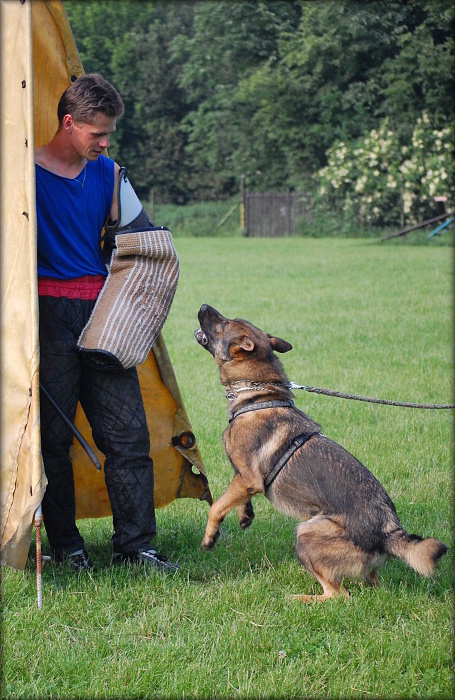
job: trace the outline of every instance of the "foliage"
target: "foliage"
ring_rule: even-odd
[[[184,205],[164,204],[158,202],[154,206],[154,222],[158,225],[164,225],[168,227],[174,237],[232,237],[241,235],[240,218],[238,200],[226,200],[203,202],[195,202]],[[145,204],[146,212],[151,213],[151,204]]]
[[[188,137],[188,151],[199,173],[206,173],[204,188],[207,194],[221,195],[236,191],[241,173],[250,174],[254,157],[251,147],[255,125],[251,121],[256,109],[254,100],[238,91],[239,84],[277,56],[279,38],[283,32],[296,31],[300,12],[299,3],[247,0],[239,2],[212,0],[195,4],[193,33],[190,37],[178,36],[173,43],[173,55],[184,65],[179,81],[194,105],[185,121]],[[269,163],[273,160],[269,152]]]
[[[192,165],[186,166],[185,146],[187,141],[180,124],[188,111],[185,98],[177,82],[179,67],[174,64],[169,54],[171,37],[192,23],[193,3],[170,1],[144,2],[137,0],[114,2],[107,0],[87,0],[87,2],[64,2],[85,71],[102,73],[120,92],[125,103],[125,116],[120,120],[110,151],[111,156],[129,169],[134,187],[140,196],[148,196],[152,187],[163,202],[167,199],[177,202],[186,201],[192,193],[187,181]]]
[[[453,115],[454,69],[453,7],[449,0],[267,0],[145,0],[118,0],[64,0],[85,70],[102,72],[122,92],[127,106],[112,147],[111,155],[130,168],[132,181],[141,197],[148,197],[152,188],[157,198],[182,204],[189,201],[229,198],[238,192],[242,173],[250,190],[268,191],[288,187],[304,191],[313,184],[313,175],[328,164],[327,152],[341,141],[350,149],[388,119],[388,129],[394,133],[393,160],[399,162],[403,145],[409,145],[418,118],[426,112],[429,121],[423,126],[430,132],[444,130]]]
[[[396,133],[390,129],[389,119],[383,120],[378,129],[374,129],[367,136],[348,144],[339,141],[328,152],[328,165],[319,171],[315,178],[318,185],[318,197],[325,208],[336,207],[343,210],[348,219],[356,218],[363,224],[389,225],[395,223],[415,223],[435,210],[434,195],[446,195],[452,203],[455,198],[455,181],[453,177],[453,131],[447,127],[441,130],[431,129],[429,115],[425,112],[417,121],[409,143],[401,146]]]

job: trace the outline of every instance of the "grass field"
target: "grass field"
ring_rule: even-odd
[[[255,500],[256,519],[249,531],[239,531],[235,512],[225,519],[221,538],[211,554],[199,549],[207,518],[208,504],[191,500],[178,501],[158,512],[157,548],[182,565],[178,574],[161,576],[133,568],[110,566],[110,519],[81,521],[80,526],[97,572],[80,576],[48,564],[43,571],[43,610],[37,611],[33,557],[23,573],[4,568],[2,587],[2,698],[453,698],[452,615],[452,554],[443,558],[434,579],[425,581],[399,561],[391,561],[380,571],[381,587],[373,590],[350,582],[351,598],[310,605],[293,603],[290,594],[320,592],[319,587],[301,568],[294,554],[295,522],[275,512],[265,498]],[[213,360],[193,339],[200,303],[209,303],[228,316],[239,316],[293,343],[294,350],[281,357],[290,379],[298,383],[400,401],[444,403],[452,400],[452,248],[447,246],[378,244],[367,240],[200,238],[176,238],[181,264],[181,279],[164,335],[187,411],[203,457],[213,495],[219,497],[233,475],[222,448],[221,434],[226,424],[226,403]],[[380,406],[296,392],[296,404],[322,425],[323,431],[358,457],[385,485],[408,532],[435,536],[452,546],[452,427],[450,411],[429,411]]]

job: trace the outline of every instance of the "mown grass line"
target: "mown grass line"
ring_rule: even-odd
[[[157,547],[182,565],[177,575],[158,576],[132,568],[110,566],[111,519],[80,521],[80,526],[98,570],[88,577],[46,564],[43,574],[43,610],[37,611],[33,556],[24,572],[2,570],[3,697],[12,698],[295,698],[308,697],[353,698],[452,698],[451,626],[452,622],[451,554],[442,560],[435,579],[424,580],[400,562],[390,561],[380,572],[382,587],[376,590],[349,583],[352,598],[319,605],[298,605],[289,598],[295,592],[319,592],[318,586],[301,568],[294,554],[295,522],[275,512],[265,498],[255,500],[256,519],[248,532],[239,531],[235,512],[225,519],[221,538],[211,554],[199,549],[207,515],[207,504],[189,500],[179,501],[158,512]],[[452,399],[452,251],[449,247],[386,246],[360,240],[176,238],[182,275],[164,335],[215,498],[222,494],[233,474],[222,447],[221,435],[226,423],[226,403],[214,361],[193,339],[200,303],[209,303],[228,316],[239,316],[291,342],[295,348],[281,358],[290,378],[299,383],[391,399],[443,404]],[[377,406],[298,392],[295,403],[321,424],[324,432],[350,450],[383,482],[395,502],[403,524],[410,532],[435,536],[452,546],[452,413]]]

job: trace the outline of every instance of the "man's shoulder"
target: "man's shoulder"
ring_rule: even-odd
[[[45,146],[40,146],[36,148],[35,149],[34,153],[35,159],[35,164],[37,164],[44,167],[47,165],[48,158],[47,154],[47,150]]]
[[[114,161],[106,155],[101,153],[95,160],[87,161],[93,166],[104,167],[109,166],[113,167],[113,165]]]
[[[116,165],[115,161],[110,158],[106,155],[100,154],[95,161],[88,161],[87,165],[89,167],[102,172],[106,172],[110,173],[115,171]]]

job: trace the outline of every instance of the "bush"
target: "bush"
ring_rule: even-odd
[[[335,207],[342,211],[348,220],[356,219],[361,226],[368,224],[383,226],[418,222],[436,212],[435,195],[444,195],[448,196],[448,207],[452,206],[455,199],[455,184],[453,178],[453,132],[449,127],[439,130],[431,128],[428,114],[424,112],[415,125],[410,143],[401,145],[397,136],[388,126],[388,120],[384,119],[377,130],[372,130],[368,135],[350,144],[338,142],[328,151],[328,165],[315,175],[317,197],[320,207],[328,209]]]

